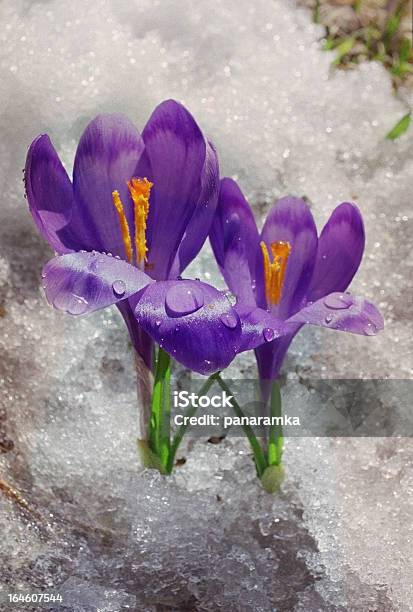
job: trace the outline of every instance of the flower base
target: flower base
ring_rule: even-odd
[[[279,490],[284,479],[284,469],[282,465],[271,465],[265,469],[261,477],[261,484],[265,491],[271,494],[275,493]]]
[[[154,469],[158,470],[161,474],[168,474],[161,462],[159,458],[153,452],[149,447],[148,440],[138,439],[137,441],[137,445],[139,457],[143,467],[150,469]]]

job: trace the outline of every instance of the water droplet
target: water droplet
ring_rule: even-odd
[[[238,320],[235,314],[233,313],[224,313],[220,318],[221,322],[228,328],[230,329],[234,329],[237,325],[238,324]]]
[[[115,280],[112,284],[112,288],[113,292],[116,297],[121,297],[125,294],[126,290],[126,285],[124,281],[122,280]]]
[[[158,319],[155,321],[155,325],[158,329],[159,328],[162,322],[160,319]]]
[[[263,335],[266,342],[271,342],[274,338],[276,334],[275,335],[275,330],[271,328],[265,328],[263,331]]]
[[[74,315],[78,315],[82,314],[87,310],[88,302],[82,297],[73,294],[70,297],[67,307],[67,313]]]
[[[330,294],[323,300],[326,307],[333,309],[347,309],[353,302],[351,296],[342,294]]]
[[[375,325],[373,323],[369,322],[365,328],[364,330],[365,334],[371,336],[376,335],[377,331],[377,329]]]
[[[231,292],[227,290],[223,292],[225,296],[231,305],[233,306],[236,304],[237,300],[235,295]]]
[[[204,304],[204,296],[202,291],[195,286],[187,287],[179,286],[178,284],[174,284],[168,289],[165,300],[165,305],[168,316],[175,317],[185,316],[193,313],[200,309]]]
[[[325,318],[325,322],[326,324],[330,324],[332,322],[333,318],[331,315],[327,315]]]
[[[54,297],[52,302],[54,307],[59,310],[66,311],[68,302],[68,298],[66,294],[62,293],[57,293]]]
[[[56,309],[61,310],[73,315],[79,315],[83,313],[87,310],[88,302],[83,298],[74,294],[69,294],[65,292],[61,292],[56,295],[53,300],[53,305]]]
[[[101,257],[97,257],[92,260],[89,266],[89,270],[93,272],[98,272],[101,266],[101,265],[105,263],[105,260]]]

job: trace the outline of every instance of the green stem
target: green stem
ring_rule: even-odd
[[[176,453],[184,436],[189,424],[188,420],[180,426],[175,435],[172,442],[168,462],[165,469],[169,475],[172,471],[175,459]],[[219,376],[219,373],[215,373],[209,377],[199,391],[198,396],[206,395],[213,384],[217,380],[217,376]],[[191,406],[186,412],[184,416],[189,418],[195,415],[197,410],[198,406]]]
[[[170,448],[170,440],[169,436],[170,428],[170,356],[163,349],[159,347],[155,373],[155,378],[152,396],[149,438],[149,446],[153,453],[159,457],[161,464],[165,466],[168,459]]]
[[[283,438],[282,425],[275,423],[270,426],[268,445],[268,465],[280,465],[281,463],[283,447]],[[275,380],[272,385],[270,403],[270,417],[281,418],[281,397],[279,383]]]
[[[253,452],[257,471],[259,477],[260,479],[268,465],[263,451],[251,426],[247,424],[243,424],[242,427],[248,439]],[[245,415],[233,396],[233,398],[231,402],[233,409],[236,415],[242,419]],[[227,384],[222,379],[219,373],[216,378],[217,381],[223,390],[230,395],[232,394]]]

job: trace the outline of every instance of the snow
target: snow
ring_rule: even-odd
[[[0,495],[2,586],[4,591],[46,589],[63,594],[62,610],[153,610],[157,609],[342,611],[347,610],[412,610],[411,526],[413,444],[411,438],[288,438],[285,452],[286,478],[281,495],[272,498],[258,487],[246,441],[231,437],[216,445],[190,437],[178,455],[188,460],[169,479],[139,468],[136,453],[137,407],[133,361],[126,330],[115,309],[97,313],[82,319],[72,319],[50,309],[41,294],[39,272],[51,253],[34,228],[24,201],[21,171],[28,145],[37,134],[48,131],[69,169],[78,137],[89,119],[101,111],[124,111],[141,128],[155,105],[169,96],[184,102],[219,149],[222,174],[237,178],[261,219],[275,198],[288,193],[307,196],[320,228],[337,202],[355,199],[364,214],[367,236],[366,257],[352,289],[379,304],[387,324],[384,333],[372,339],[313,329],[303,330],[294,342],[284,368],[283,403],[314,411],[326,400],[313,380],[341,378],[392,379],[380,386],[380,418],[400,435],[408,415],[411,377],[411,207],[412,141],[410,133],[391,143],[384,136],[406,110],[412,95],[394,96],[389,76],[379,64],[363,64],[354,71],[331,72],[332,55],[321,50],[322,30],[290,2],[232,0],[210,1],[97,0],[93,2],[3,0],[0,6],[1,133],[0,148],[1,219],[0,230],[0,433],[15,444],[0,455],[0,475],[27,500],[32,512]],[[209,247],[187,273],[221,284]],[[230,369],[229,377],[254,376],[252,357],[241,356]]]

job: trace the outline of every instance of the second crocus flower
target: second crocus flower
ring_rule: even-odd
[[[286,196],[274,204],[267,217],[261,232],[259,232],[251,209],[237,184],[232,179],[224,178],[221,182],[218,208],[210,234],[210,240],[218,264],[229,289],[237,297],[239,310],[254,312],[270,325],[263,332],[266,341],[255,350],[261,380],[277,379],[285,355],[293,339],[303,325],[310,324],[347,332],[371,336],[383,328],[383,319],[375,306],[365,299],[351,295],[346,291],[360,264],[364,250],[365,238],[363,222],[359,209],[352,203],[342,203],[334,210],[319,237],[311,211],[303,199]],[[273,330],[281,327],[283,333],[275,334]]]

